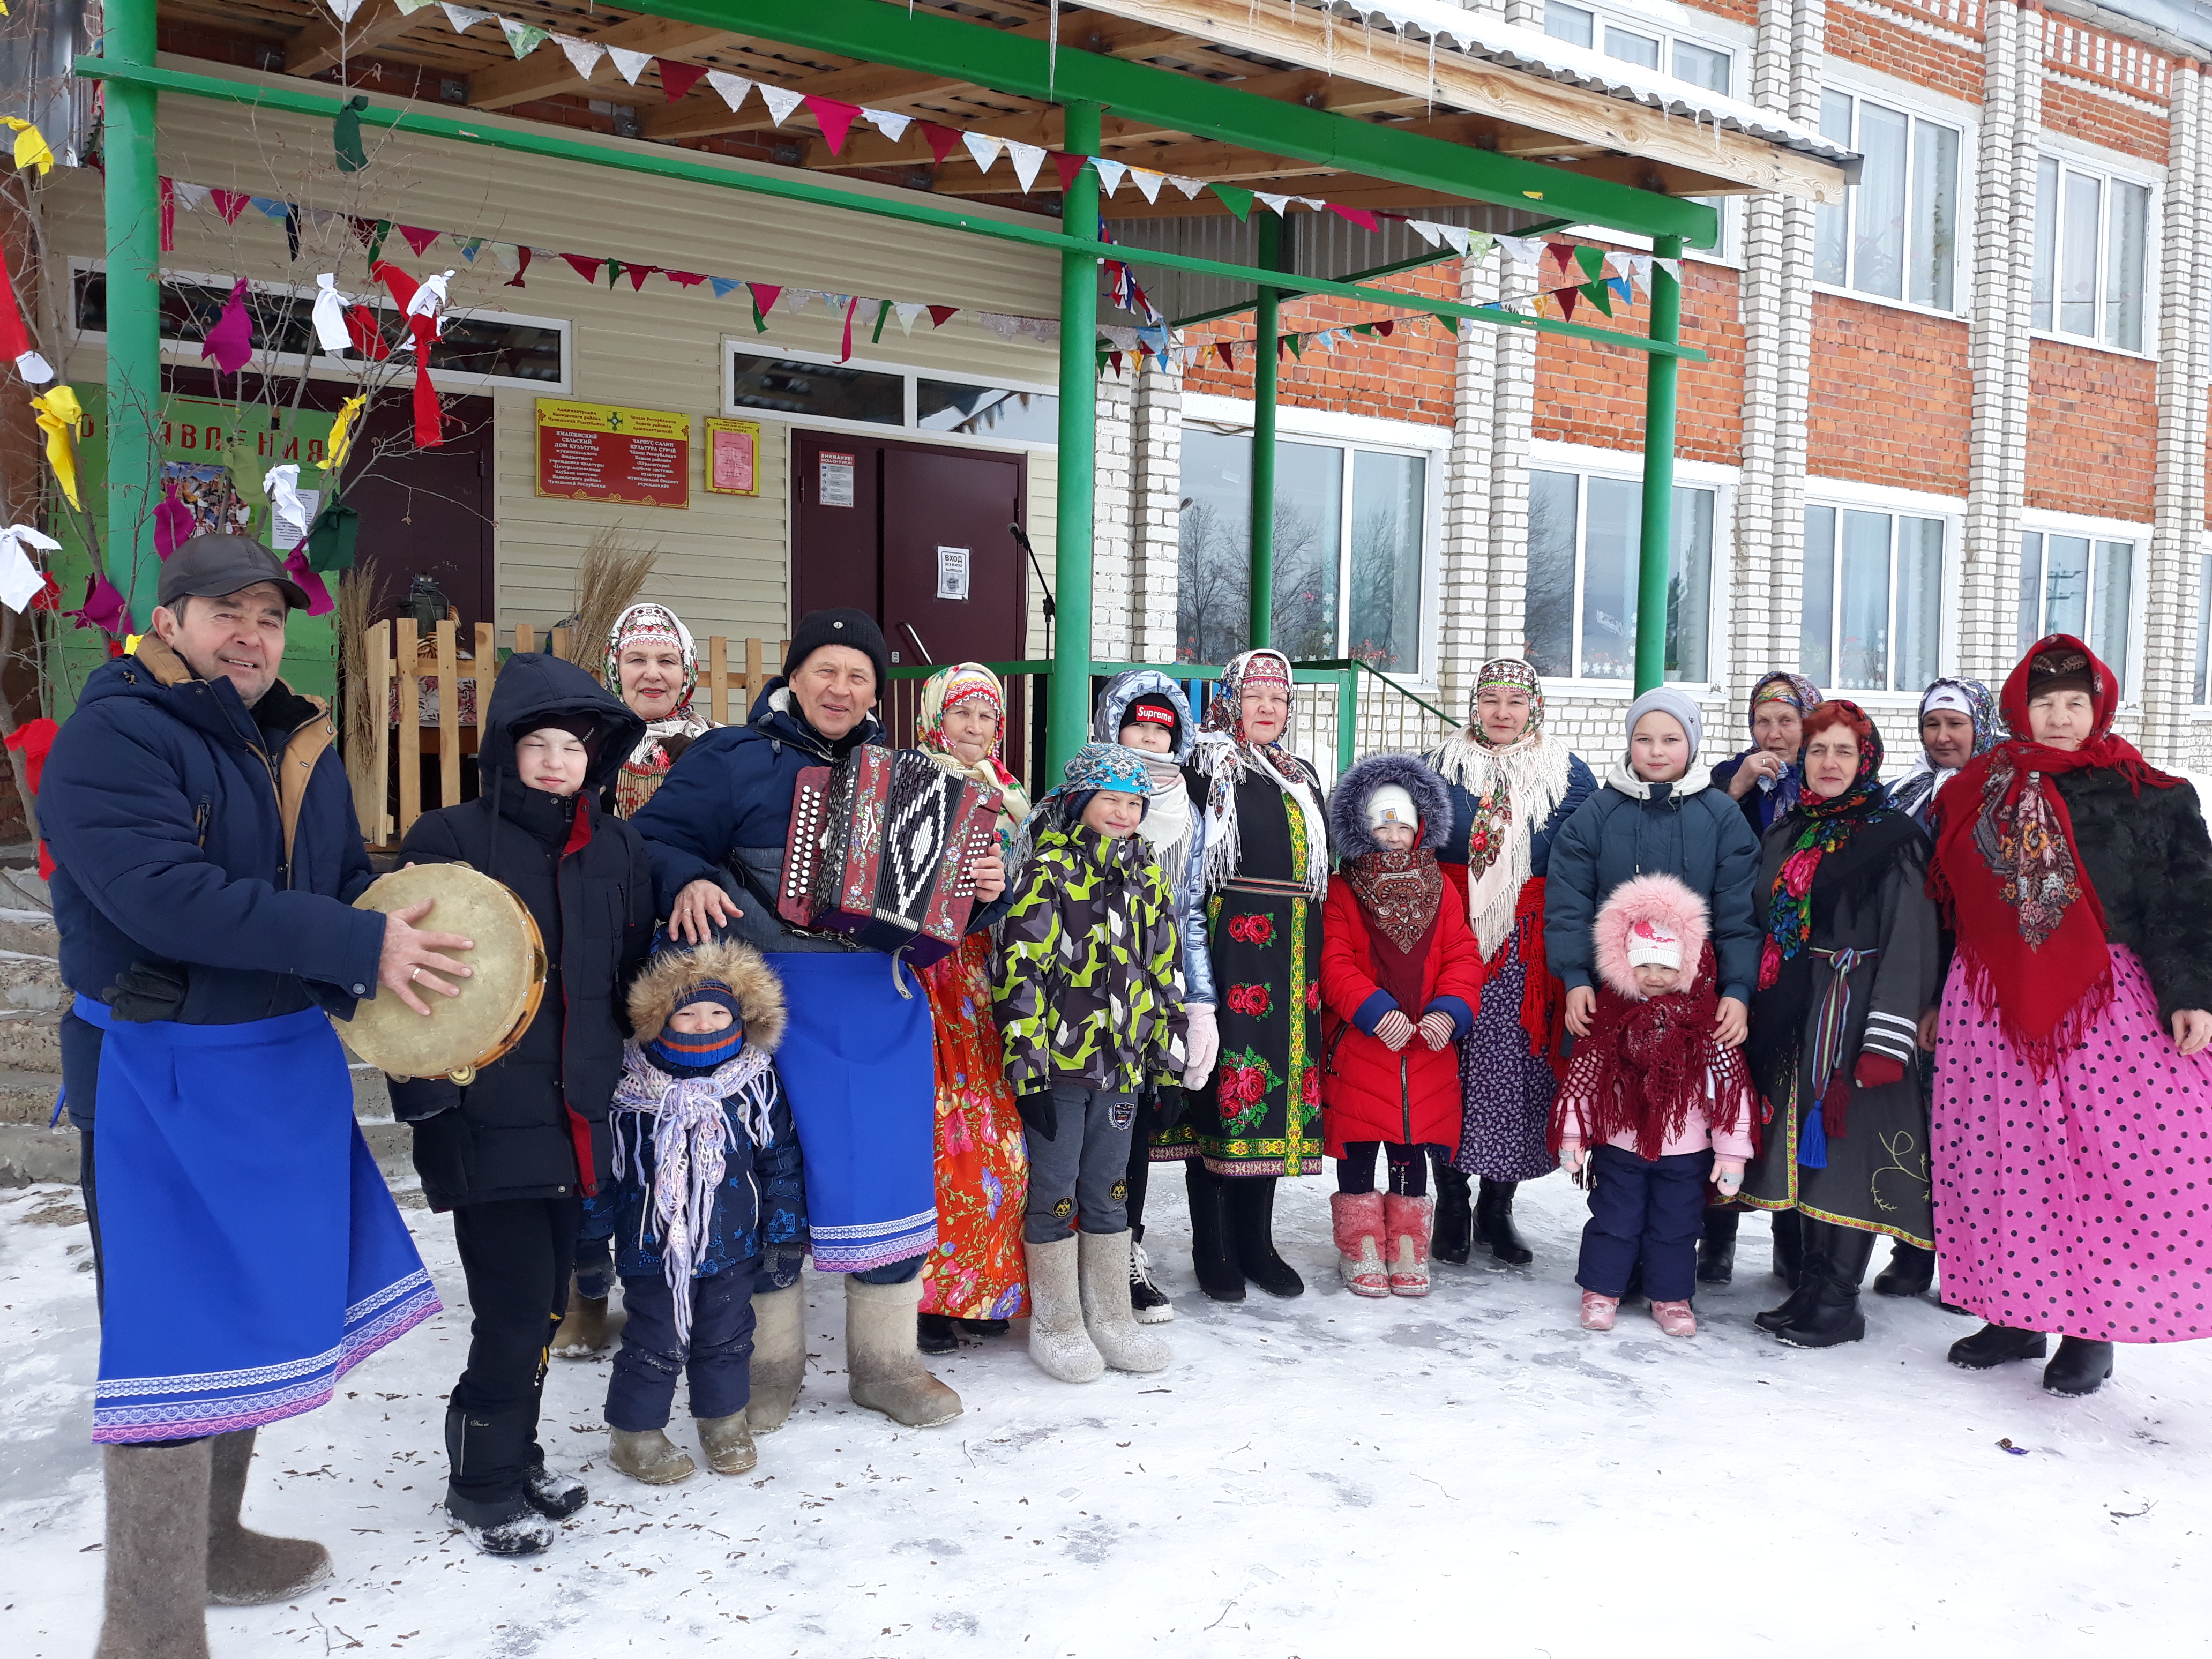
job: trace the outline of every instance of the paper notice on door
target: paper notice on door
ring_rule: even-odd
[[[970,549],[940,545],[937,549],[937,580],[936,598],[941,600],[966,601],[969,596]]]
[[[319,510],[321,490],[301,489],[296,491],[301,513],[304,515],[304,521],[295,520],[292,514],[273,501],[271,504],[272,544],[281,554],[289,554],[306,537]]]
[[[819,505],[848,508],[854,507],[854,453],[824,451],[819,454]]]

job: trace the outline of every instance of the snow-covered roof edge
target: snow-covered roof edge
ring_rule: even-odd
[[[1292,0],[1296,3],[1359,21],[1382,23],[1402,35],[1458,50],[1459,53],[1635,101],[1668,114],[1681,114],[1841,163],[1856,161],[1855,152],[1808,128],[1741,100],[1479,12],[1466,10],[1447,0]]]

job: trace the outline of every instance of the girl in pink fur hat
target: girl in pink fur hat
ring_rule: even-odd
[[[1756,1146],[1757,1097],[1740,1051],[1722,1042],[1716,1030],[1716,965],[1705,903],[1674,876],[1644,874],[1618,886],[1597,914],[1594,943],[1600,988],[1589,1035],[1577,1042],[1553,1113],[1550,1139],[1563,1164],[1589,1189],[1591,1218],[1585,1227],[1577,1277],[1583,1288],[1581,1322],[1589,1330],[1608,1330],[1638,1263],[1656,1322],[1669,1336],[1693,1336],[1696,1250],[1710,1182],[1724,1198],[1735,1194]]]

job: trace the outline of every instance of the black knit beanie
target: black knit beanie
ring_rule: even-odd
[[[800,619],[789,646],[781,672],[787,682],[815,651],[825,647],[843,646],[863,652],[872,660],[876,678],[876,691],[879,700],[887,694],[890,677],[888,649],[878,625],[868,614],[852,607],[836,607],[811,612]]]
[[[1133,725],[1152,725],[1164,727],[1169,732],[1173,747],[1180,749],[1182,736],[1181,718],[1169,697],[1160,694],[1146,694],[1132,699],[1121,715],[1121,730],[1125,731]],[[1149,711],[1140,714],[1139,710]]]

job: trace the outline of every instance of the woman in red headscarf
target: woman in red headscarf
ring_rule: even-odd
[[[2092,1394],[2112,1371],[2112,1345],[2212,1337],[2212,1205],[2205,1182],[2212,1127],[2212,844],[2192,787],[2154,768],[2112,728],[2119,694],[2112,672],[2077,639],[2059,634],[2039,641],[2006,681],[2001,709],[2013,736],[1969,763],[1936,798],[1929,888],[1958,939],[1939,1020],[1933,1122],[1936,1218],[1946,1300],[1990,1322],[1950,1349],[1951,1362],[1974,1370],[2045,1354],[2048,1332],[2064,1338],[2042,1376],[2048,1391]]]

